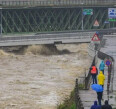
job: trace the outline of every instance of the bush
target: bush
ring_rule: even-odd
[[[79,84],[78,88],[79,86],[79,89],[84,89],[85,85],[84,87],[84,84]]]
[[[70,97],[65,99],[63,104],[61,104],[56,108],[59,109],[76,109],[75,99],[75,95],[74,90],[73,90],[70,95]]]

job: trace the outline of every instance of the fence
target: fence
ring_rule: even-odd
[[[75,88],[75,97],[76,109],[84,109],[82,102],[79,96],[79,90],[78,83],[78,79],[76,79]]]
[[[116,5],[116,0],[41,0],[43,1],[39,0],[26,0],[22,1],[18,0],[2,0],[4,1],[0,1],[0,4],[3,6],[52,6],[56,5],[54,6],[67,5],[83,5],[81,6],[92,5],[97,6],[97,5],[101,6],[114,5],[112,6]]]
[[[90,68],[89,71],[87,77],[85,77],[85,89],[89,89],[90,88],[91,78],[91,74],[89,72],[90,72]],[[94,56],[93,61],[90,67],[92,67],[94,64],[95,66],[96,56]]]
[[[96,65],[96,59],[98,59],[96,58],[97,57],[97,50],[100,49],[99,44],[97,48],[96,45],[94,43],[90,43],[88,48],[89,49],[89,54],[90,56],[93,57],[93,61],[90,67],[92,67],[93,65]],[[85,89],[89,89],[90,86],[90,82],[91,82],[91,74],[90,73],[88,73],[87,77],[85,77]],[[103,33],[102,32],[104,32],[104,31],[100,31],[101,36],[100,39],[102,39],[102,35]],[[90,69],[89,69],[89,72],[90,72]],[[102,34],[101,34],[102,33]]]
[[[82,102],[79,95],[79,88],[78,83],[78,79],[76,79],[75,86],[75,97],[76,109],[84,109]],[[90,86],[91,78],[91,74],[89,72],[91,71],[89,71],[87,77],[86,76],[84,82],[85,80],[85,84],[83,85],[85,85],[85,89],[87,89],[88,90]],[[95,62],[96,56],[95,56],[92,62],[91,66],[95,65]]]
[[[84,109],[82,102],[79,96],[79,92],[78,79],[76,79],[75,88],[75,97],[76,109]],[[89,68],[88,75],[85,77],[84,82],[85,84],[84,85],[85,87],[84,88],[88,90],[90,86],[91,80],[91,76],[90,72],[89,74],[90,70]],[[96,54],[93,59],[92,63],[90,67],[93,67],[91,66],[95,65],[96,61]]]
[[[107,86],[107,90],[108,100],[109,98],[109,92],[111,91],[112,93],[113,89],[113,81],[114,69],[113,71],[114,67],[114,61],[113,57],[110,56],[100,51],[98,51],[98,58],[103,59],[101,60],[110,59],[111,60],[111,64],[112,65],[108,66],[108,77]]]

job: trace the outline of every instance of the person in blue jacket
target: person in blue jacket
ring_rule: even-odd
[[[104,72],[105,64],[103,60],[102,60],[99,66],[99,70],[103,72],[104,75]]]
[[[97,105],[97,101],[94,101],[94,105],[92,105],[90,109],[101,109],[101,106]]]

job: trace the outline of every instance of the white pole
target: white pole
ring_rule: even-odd
[[[84,30],[83,25],[83,2],[82,5],[82,32]]]
[[[1,24],[0,23],[1,28],[0,32],[0,36],[2,36],[2,8],[0,8],[0,20],[1,18],[0,22]]]

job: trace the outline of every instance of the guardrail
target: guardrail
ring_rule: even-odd
[[[78,79],[76,79],[75,86],[75,99],[76,109],[84,109],[82,102],[79,95],[79,90],[78,83]]]
[[[54,36],[55,37],[65,37],[63,36],[68,37],[72,37],[71,34],[78,36],[80,36],[81,39],[82,37],[81,36],[85,37],[83,36],[87,37],[85,36],[93,37],[90,35],[93,35],[96,31],[100,32],[98,33],[102,35],[103,34],[110,34],[116,32],[116,28],[108,28],[110,29],[105,29],[101,30],[103,29],[99,30],[91,30],[79,31],[75,31],[65,32],[67,31],[63,32],[53,32],[39,33],[34,34],[36,35],[28,36],[22,36],[24,35],[20,36],[18,36],[8,37],[10,36],[6,37],[0,37],[0,40],[18,40],[22,39],[20,40],[27,39],[31,39],[46,38],[50,38]]]
[[[42,33],[44,34],[38,34],[30,36],[20,36],[6,37],[0,37],[0,40],[17,40],[30,39],[34,39],[47,38],[60,38],[65,37],[74,38],[72,37],[82,38],[89,37],[89,38],[95,33],[93,32],[74,32],[70,33],[72,32],[65,32],[67,33],[60,32],[62,33],[58,32],[60,33],[47,33],[49,34],[45,33],[47,34]]]
[[[75,86],[75,97],[76,109],[84,109],[84,107],[80,98],[79,93],[78,79],[76,79]],[[85,80],[85,85],[84,83],[85,87],[84,87],[87,91],[89,89],[91,81],[91,74],[89,72],[91,71],[89,70],[87,77],[86,76],[84,82]],[[95,63],[96,56],[94,56],[92,63],[90,67],[96,64]]]
[[[106,54],[100,51],[98,51],[98,58],[100,58],[100,59],[105,60],[105,59],[110,59],[112,63],[111,64],[110,66],[108,66],[107,96],[108,95],[108,99],[109,99],[109,93],[113,91],[113,77],[114,77],[114,70],[113,69],[114,69],[114,60],[112,56]],[[110,86],[110,85],[112,85]],[[111,88],[110,88],[111,87]]]
[[[110,34],[116,32],[116,28],[110,28],[106,29],[98,29],[84,30],[74,30],[62,31],[58,31],[44,32],[40,32],[35,34],[35,35],[42,34],[48,34],[51,33],[49,34],[53,33],[51,34],[62,33],[74,33],[79,32],[77,33],[81,32],[79,33],[90,32],[94,32],[98,31],[101,35],[106,34]]]
[[[48,39],[46,40],[60,39],[76,39],[74,38],[79,39],[83,39],[87,38],[91,39],[91,38],[94,33],[95,32],[78,32],[76,33],[58,33],[54,34],[56,33],[51,34],[53,33],[49,34],[41,34],[29,36],[20,36],[6,37],[0,37],[0,42],[4,42],[5,40],[5,42],[12,41],[22,41],[35,40]]]
[[[98,43],[97,45],[93,42],[92,41],[89,45],[88,49],[89,49],[88,55],[89,54],[92,58],[93,56],[93,61],[90,67],[94,66],[94,64],[95,66],[97,62],[97,58],[98,50],[99,50],[101,46],[100,45],[102,44]],[[89,89],[90,88],[91,76],[91,75],[89,72],[87,76],[85,79],[85,89]],[[101,40],[102,40],[103,34],[111,34],[107,31],[99,31],[100,39]],[[88,71],[90,72],[90,70]]]
[[[7,1],[9,0],[3,0],[5,1],[0,1],[0,4],[3,6],[52,6],[56,5],[54,6],[67,5],[80,5],[84,6],[89,5],[101,6],[110,5],[114,5],[112,6],[116,5],[116,0],[47,0],[49,1],[45,0],[44,1],[38,0],[22,0],[24,1],[17,0],[13,0]]]
[[[85,89],[89,89],[90,87],[91,81],[92,77],[91,79],[90,69],[89,68],[88,74],[85,78]],[[96,61],[96,54],[94,57],[91,65],[90,68],[94,65],[97,63],[95,63]]]
[[[29,36],[23,36],[3,37],[0,38],[0,46],[12,46],[21,45],[25,45],[40,44],[47,44],[62,43],[69,43],[84,42],[90,42],[91,38],[91,36],[95,33],[93,32],[89,32],[91,33],[87,32],[83,33],[77,32],[78,33],[74,32],[76,33],[60,33],[54,34],[56,33],[52,34],[41,34]]]

